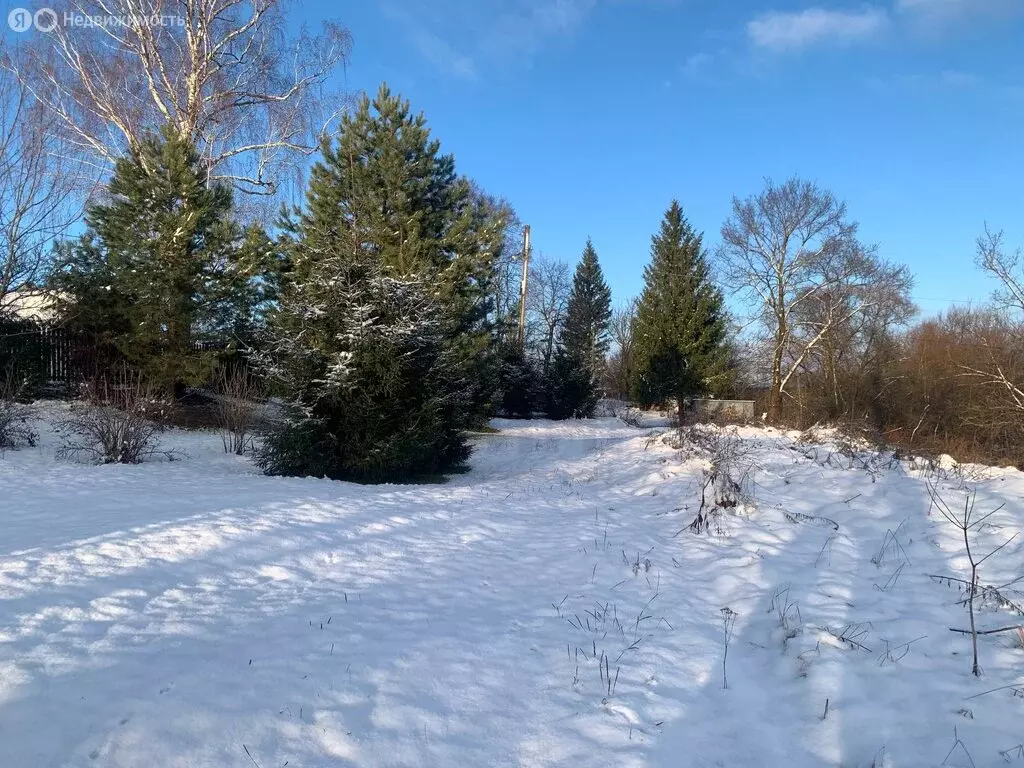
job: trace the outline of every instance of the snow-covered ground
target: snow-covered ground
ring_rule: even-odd
[[[793,434],[743,429],[753,502],[700,536],[686,530],[698,507],[704,460],[683,455],[644,431],[604,418],[588,422],[495,422],[501,433],[477,437],[472,471],[445,484],[365,487],[326,481],[261,477],[245,459],[223,456],[217,435],[173,432],[166,441],[188,454],[182,462],[98,467],[55,462],[53,440],[0,457],[0,766],[148,768],[375,766],[988,766],[1019,759],[1016,746],[1024,740],[1024,699],[1012,689],[970,697],[1024,680],[1024,653],[1013,631],[981,638],[982,679],[970,676],[970,639],[948,629],[967,626],[959,592],[928,576],[966,574],[958,535],[931,508],[925,480],[930,476],[953,507],[963,501],[964,477],[899,466],[867,472],[825,447],[797,446]],[[1016,534],[1024,517],[1024,474],[994,469],[969,478],[984,512],[1004,504],[979,533],[979,552]],[[982,566],[982,581],[1000,586],[1024,574],[1024,542],[1017,539]],[[986,629],[1020,621],[1012,613],[987,606],[978,619]],[[723,607],[736,612],[723,686]]]

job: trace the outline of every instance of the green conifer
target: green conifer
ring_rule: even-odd
[[[633,372],[632,397],[643,406],[662,404],[671,398],[675,399],[681,416],[685,399],[697,395],[720,392],[729,382],[730,351],[722,294],[712,281],[702,237],[693,230],[677,201],[673,201],[665,214],[659,232],[652,237],[651,261],[644,270],[645,286],[638,305],[632,336]]]

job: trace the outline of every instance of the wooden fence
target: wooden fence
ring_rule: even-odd
[[[20,381],[27,381],[37,390],[65,391],[93,378],[99,373],[97,367],[101,362],[93,340],[74,333],[63,327],[46,325],[29,320],[0,319],[0,386],[11,372]],[[207,352],[227,349],[229,345],[222,340],[198,339],[193,342],[194,350]]]
[[[0,326],[0,375],[5,376],[11,373],[23,380],[27,379],[41,387],[64,387],[82,381],[94,373],[95,357],[91,346],[83,339],[60,327],[43,325],[30,321],[1,321]]]

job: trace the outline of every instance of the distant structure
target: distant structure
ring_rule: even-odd
[[[691,403],[691,412],[696,421],[701,422],[716,421],[741,422],[754,421],[755,401],[747,400],[694,399]]]
[[[18,320],[33,321],[42,324],[48,323],[55,319],[56,313],[56,296],[51,292],[32,287],[19,287],[10,293],[0,297],[0,313]]]

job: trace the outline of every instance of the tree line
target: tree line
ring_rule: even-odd
[[[384,87],[352,105],[326,88],[331,71],[348,60],[351,40],[342,26],[328,22],[319,34],[285,34],[280,0],[174,0],[184,25],[159,33],[139,26],[72,36],[60,26],[45,34],[47,45],[14,46],[0,55],[0,315],[8,314],[29,285],[52,295],[59,323],[90,343],[102,374],[129,371],[155,394],[171,398],[242,368],[282,404],[287,416],[266,438],[258,458],[266,472],[376,481],[450,472],[468,457],[467,432],[484,427],[491,416],[592,417],[602,396],[684,411],[694,396],[755,398],[767,422],[801,426],[848,419],[915,451],[955,451],[960,457],[1016,461],[1024,422],[1024,369],[1019,361],[1024,295],[1020,256],[989,231],[978,242],[977,263],[1003,286],[991,305],[915,322],[911,274],[866,244],[840,198],[810,181],[792,178],[735,201],[713,250],[672,200],[653,236],[641,295],[614,310],[595,244],[587,239],[574,266],[542,256],[531,261],[523,329],[519,328],[522,225],[511,204],[464,177],[408,101]],[[75,0],[80,13],[96,11],[93,0]],[[81,219],[85,231],[68,239],[69,225]]]

